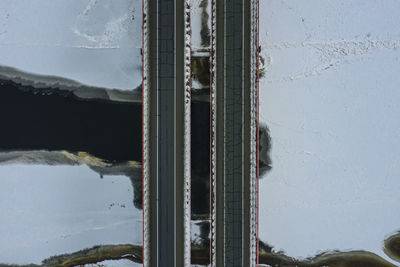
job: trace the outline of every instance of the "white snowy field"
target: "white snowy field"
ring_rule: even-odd
[[[0,5],[0,65],[10,66],[24,71],[38,74],[65,77],[92,86],[121,89],[133,89],[141,84],[142,74],[141,68],[142,64],[140,50],[142,43],[142,0],[43,0],[1,0]]]
[[[97,245],[124,244],[142,244],[142,211],[137,209],[133,205],[133,189],[129,178],[124,176],[101,176],[86,166],[58,166],[19,164],[10,164],[8,165],[0,165],[0,207],[1,213],[0,234],[1,238],[0,247],[0,263],[21,264],[34,263],[38,264],[43,260],[51,256],[58,254],[70,253]]]
[[[322,1],[316,0],[260,0],[260,35],[261,55],[265,61],[265,77],[260,80],[260,122],[269,126],[272,139],[272,170],[260,180],[260,239],[290,256],[305,258],[326,250],[366,250],[377,254],[390,261],[382,250],[383,239],[400,229],[399,205],[400,201],[400,144],[399,140],[400,128],[399,112],[400,90],[400,62],[400,19],[398,15],[400,2],[393,0],[382,1],[366,0],[345,1],[339,0]]]
[[[133,189],[129,177],[104,175],[103,178],[86,166],[57,166],[26,164],[0,165],[0,263],[20,264],[39,263],[46,258],[58,254],[70,253],[97,245],[108,244],[142,244],[142,211],[135,208],[133,204]],[[142,83],[142,0],[1,0],[0,5],[0,65],[15,68],[24,72],[70,79],[86,85],[124,90],[133,90]],[[137,266],[129,261],[107,261],[105,266]]]

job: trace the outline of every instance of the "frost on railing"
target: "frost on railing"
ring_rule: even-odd
[[[142,59],[143,73],[142,88],[143,86],[142,95],[142,107],[143,105],[142,116],[143,160],[142,166],[143,184],[143,266],[150,267],[150,162],[149,147],[150,137],[149,133],[150,117],[150,85],[148,81],[150,69],[149,68],[149,19],[148,21],[149,8],[147,0],[142,0],[143,5],[142,7],[143,11],[142,30]]]
[[[251,0],[251,22],[250,45],[251,56],[250,61],[251,66],[250,79],[251,88],[250,89],[251,112],[250,117],[251,117],[250,128],[250,202],[250,262],[251,266],[257,266],[257,251],[258,247],[257,243],[258,221],[258,163],[258,146],[257,142],[258,138],[258,0]]]
[[[211,60],[210,66],[211,70],[211,86],[210,90],[211,106],[211,158],[211,204],[211,247],[210,252],[211,262],[211,266],[216,267],[216,259],[215,255],[216,247],[216,98],[215,100],[216,94],[216,0],[212,0],[211,7],[211,54],[210,52]]]
[[[185,72],[184,76],[185,80],[184,103],[184,235],[184,262],[185,266],[190,266],[191,260],[191,237],[190,233],[191,223],[191,31],[190,14],[191,10],[190,5],[190,0],[186,0],[185,3],[184,17],[185,25],[185,30],[184,71]]]

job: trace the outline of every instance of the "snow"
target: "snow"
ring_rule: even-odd
[[[141,82],[141,59],[140,50],[141,44],[142,0],[121,0],[117,1],[109,0],[96,1],[90,0],[78,0],[74,1],[62,0],[57,1],[49,0],[2,0],[0,4],[0,64],[20,69],[24,71],[44,75],[52,75],[68,78],[92,86],[130,90],[136,88]]]
[[[46,258],[59,254],[75,252],[82,249],[102,244],[142,244],[142,212],[133,206],[133,189],[129,178],[125,176],[112,176],[104,175],[102,179],[98,174],[86,166],[53,166],[33,164],[10,164],[0,166],[0,208],[2,212],[0,228],[0,235],[2,239],[0,243],[0,258],[2,263],[22,264],[33,263],[39,263]]]

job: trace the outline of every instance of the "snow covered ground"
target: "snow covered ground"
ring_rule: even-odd
[[[0,64],[17,68],[23,71],[46,75],[51,75],[63,77],[78,81],[87,85],[120,89],[135,89],[141,82],[141,56],[140,51],[142,35],[142,0],[76,0],[72,1],[64,0],[2,0],[0,4]]]
[[[264,59],[265,75],[260,82],[260,121],[269,127],[272,138],[272,170],[260,180],[260,210],[259,229],[260,239],[290,256],[305,258],[326,250],[365,250],[373,252],[389,260],[382,250],[382,243],[386,236],[400,229],[399,201],[400,175],[399,111],[400,58],[399,1],[351,1],[333,0],[329,1],[309,0],[262,0],[260,4],[260,35],[261,55]]]
[[[46,258],[57,254],[70,253],[96,245],[109,244],[142,244],[142,211],[135,208],[133,204],[133,189],[129,177],[104,175],[102,179],[98,174],[85,165],[77,166],[16,163],[0,165],[0,209],[1,213],[0,234],[0,263],[24,264],[29,263],[39,263]],[[0,65],[15,68],[25,72],[66,78],[91,86],[129,90],[137,88],[142,83],[142,61],[140,49],[142,45],[142,0],[8,0],[0,1]],[[107,261],[105,266],[137,266],[129,261]]]
[[[110,176],[106,175],[102,177],[85,165],[79,166],[71,166],[61,165],[55,166],[28,164],[9,164],[0,166],[0,205],[1,215],[0,234],[1,238],[0,247],[0,262],[18,264],[39,263],[46,258],[57,254],[70,253],[97,245],[112,244],[142,244],[142,212],[133,206],[133,189],[129,178],[124,176]]]

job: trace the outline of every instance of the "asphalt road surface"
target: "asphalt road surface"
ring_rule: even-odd
[[[184,184],[183,141],[184,122],[183,118],[184,100],[184,0],[150,0],[150,29],[151,35],[150,46],[150,73],[151,125],[150,130],[151,134],[150,171],[151,182],[150,191],[151,205],[150,256],[151,266],[169,267],[174,266],[184,266],[184,240],[185,236],[183,224],[184,220],[183,189]]]
[[[234,0],[216,1],[216,82],[216,199],[216,250],[215,254],[217,266],[253,266],[250,260],[250,152],[250,96],[251,92],[250,79],[251,75],[250,60],[250,25],[251,21],[250,10],[250,1]]]

